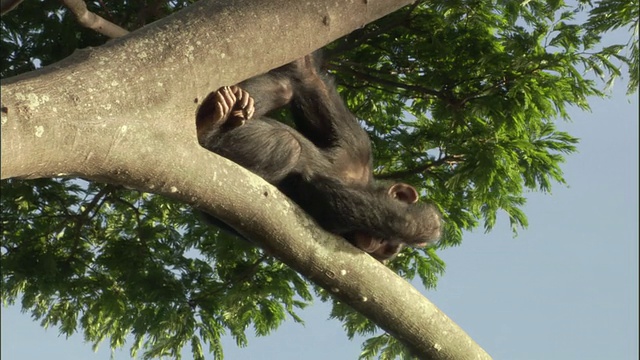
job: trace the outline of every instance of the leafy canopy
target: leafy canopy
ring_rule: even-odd
[[[325,66],[335,75],[350,108],[362,119],[373,140],[378,178],[409,181],[443,210],[447,225],[441,247],[460,244],[463,233],[481,226],[491,231],[499,212],[505,212],[514,231],[528,224],[523,209],[526,191],[550,191],[553,183],[565,184],[560,166],[566,155],[575,151],[577,139],[555,128],[555,120],[566,119],[569,106],[589,110],[588,98],[606,96],[605,89],[629,67],[629,92],[638,86],[638,6],[628,1],[581,2],[570,6],[561,1],[437,1],[419,2],[356,31],[326,47]],[[203,359],[207,351],[222,359],[220,336],[231,333],[239,346],[247,346],[247,329],[260,336],[269,334],[288,317],[301,322],[295,311],[308,305],[316,294],[323,302],[332,299],[292,270],[244,242],[229,237],[201,224],[190,208],[155,195],[76,179],[42,179],[33,181],[6,180],[2,182],[2,301],[8,305],[20,299],[23,307],[45,326],[57,326],[64,335],[80,332],[95,345],[108,338],[112,348],[122,347],[127,336],[133,334],[132,356],[142,349],[146,358],[168,356],[180,358],[180,349],[189,345],[196,359]],[[3,52],[0,74],[6,78],[67,57],[74,49],[102,44],[108,39],[78,25],[71,14],[54,1],[27,1],[1,19]],[[107,0],[87,3],[91,11],[131,31],[181,8],[193,1],[124,2]],[[418,276],[426,287],[433,287],[445,267],[434,250],[407,250],[388,265],[407,279]],[[401,344],[385,334],[372,337],[363,344],[362,359],[407,357]],[[347,335],[376,335],[376,325],[337,301],[331,316],[343,322]],[[629,43],[602,46],[602,34],[616,28],[630,28]]]

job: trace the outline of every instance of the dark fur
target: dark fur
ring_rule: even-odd
[[[329,78],[318,73],[313,56],[308,56],[283,67],[241,83],[233,90],[240,97],[248,98],[240,89],[244,90],[255,100],[254,109],[245,103],[233,104],[233,108],[216,115],[215,102],[220,102],[220,96],[209,95],[198,110],[197,119],[199,139],[203,146],[247,168],[277,187],[300,206],[326,230],[343,236],[355,245],[381,260],[388,259],[400,251],[404,245],[419,246],[434,243],[440,237],[441,217],[434,205],[417,203],[417,191],[408,185],[402,183],[400,187],[409,193],[397,191],[392,187],[377,184],[373,181],[371,146],[368,136],[358,123],[355,117],[346,107]],[[289,103],[294,117],[296,129],[263,116],[268,112]],[[255,110],[254,120],[241,119],[244,110]]]

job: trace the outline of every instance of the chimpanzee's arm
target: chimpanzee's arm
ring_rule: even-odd
[[[356,118],[350,111],[339,94],[332,78],[319,72],[320,57],[317,52],[313,54],[300,59],[288,65],[293,79],[293,97],[291,105],[297,130],[316,145],[321,148],[332,148],[332,150],[349,154],[351,162],[356,162],[368,167],[371,154],[370,141],[366,133],[359,124]]]

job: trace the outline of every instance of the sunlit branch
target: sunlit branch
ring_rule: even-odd
[[[117,38],[126,35],[128,31],[113,23],[88,10],[87,6],[83,0],[63,0],[64,5],[74,14],[81,25],[96,31],[110,38]]]

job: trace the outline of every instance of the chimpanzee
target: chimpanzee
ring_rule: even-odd
[[[202,146],[235,162],[267,180],[299,205],[327,231],[343,236],[354,245],[381,261],[392,258],[405,246],[421,247],[438,241],[441,231],[441,214],[432,204],[418,203],[419,194],[412,186],[402,183],[382,185],[374,182],[372,171],[372,155],[370,139],[340,97],[331,79],[319,73],[316,54],[308,56],[234,86],[221,88],[207,97],[197,111],[196,120],[199,141]],[[290,106],[296,129],[263,115],[286,104]]]

